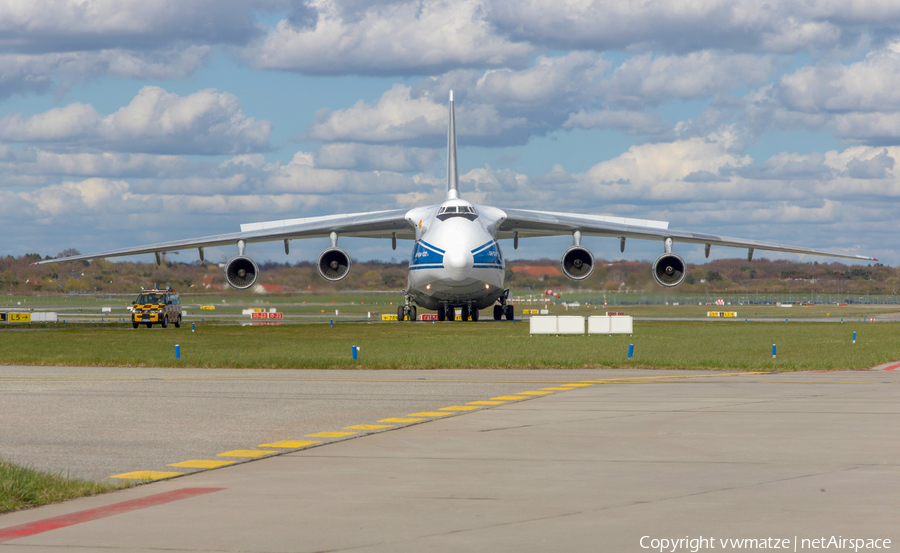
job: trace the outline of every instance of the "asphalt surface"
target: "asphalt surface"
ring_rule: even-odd
[[[349,425],[386,425],[377,421],[491,398],[565,382],[598,377],[610,371],[454,370],[402,371],[356,371],[117,368],[0,366],[0,458],[47,471],[101,481],[115,475],[136,471],[193,472],[202,469],[167,465],[190,460],[223,459],[217,454],[235,450],[258,449],[257,445],[288,440],[330,442],[386,429],[354,429],[356,433],[338,438],[304,437],[311,433],[342,431]],[[228,461],[241,462],[248,458],[230,457]],[[391,428],[411,423],[392,423]],[[417,417],[419,422],[435,417]]]
[[[588,371],[565,375],[588,386],[545,386],[551,393],[402,428],[136,487],[115,493],[0,516],[0,551],[344,551],[651,551],[651,539],[714,538],[714,549],[735,550],[718,540],[746,539],[790,541],[788,549],[813,552],[812,539],[891,540],[894,549],[900,536],[896,517],[900,476],[900,370],[731,376],[715,373],[663,373],[655,371]],[[394,386],[430,408],[498,389],[523,391],[523,384],[488,383],[378,382],[354,381],[369,390]],[[344,409],[308,428],[332,428],[347,421],[369,422],[362,417],[340,418],[361,404],[339,393]],[[502,371],[507,380],[522,379],[529,390],[541,390],[539,372]],[[224,385],[214,379],[171,382],[184,388]],[[344,389],[348,381],[315,381],[325,389]],[[202,405],[214,404],[195,389],[190,395]],[[117,416],[138,420],[146,415],[138,409]],[[34,396],[32,403],[52,403],[57,396]],[[210,414],[199,408],[194,416],[214,418],[228,408]],[[233,392],[218,401],[228,406],[240,395]],[[459,381],[484,373],[460,371]],[[484,389],[447,392],[467,384]],[[125,388],[159,381],[131,380]],[[692,551],[686,544],[666,551]],[[286,376],[277,383],[290,388]]]

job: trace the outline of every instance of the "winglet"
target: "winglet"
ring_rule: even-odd
[[[459,198],[458,183],[457,144],[456,138],[453,93],[451,89],[449,97],[449,117],[447,167],[447,190],[446,199],[455,199]]]

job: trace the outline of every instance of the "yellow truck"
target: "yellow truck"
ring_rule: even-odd
[[[141,324],[146,324],[147,328],[151,328],[154,323],[159,323],[163,328],[167,328],[169,323],[173,323],[176,328],[180,328],[182,321],[181,301],[177,293],[171,287],[166,289],[143,290],[136,300],[132,302],[132,324],[135,329]]]

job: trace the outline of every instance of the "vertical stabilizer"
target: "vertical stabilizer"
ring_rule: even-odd
[[[446,199],[459,199],[458,184],[457,144],[456,138],[453,93],[451,89],[449,97],[449,124],[448,135],[447,158],[447,190]]]

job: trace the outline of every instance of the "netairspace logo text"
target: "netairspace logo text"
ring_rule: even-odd
[[[824,550],[828,549],[852,551],[884,549],[890,549],[891,539],[855,538],[846,538],[839,536],[812,538],[775,538],[771,537],[763,538],[723,538],[705,537],[692,538],[688,536],[681,538],[654,538],[650,536],[643,536],[640,541],[641,548],[657,551],[661,553],[675,553],[679,551],[689,551],[693,553],[709,549],[735,550],[776,549],[791,551]]]

